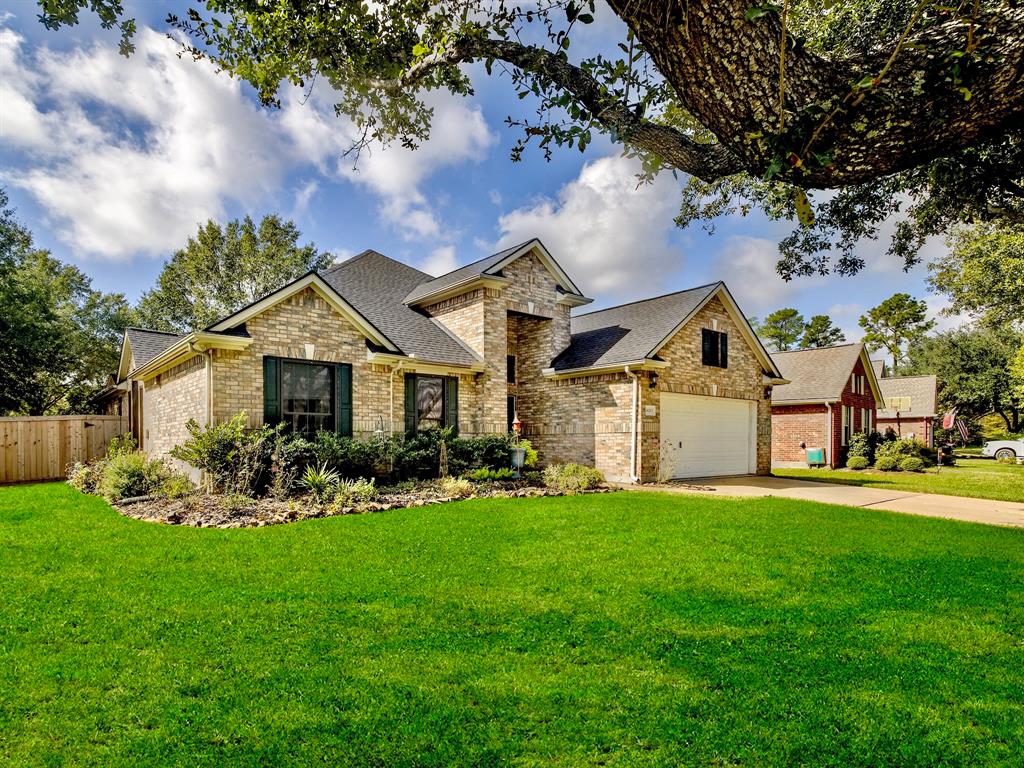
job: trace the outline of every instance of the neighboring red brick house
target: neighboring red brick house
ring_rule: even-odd
[[[849,439],[854,432],[869,432],[875,430],[877,406],[883,403],[879,384],[863,344],[857,343],[823,348],[774,353],[773,357],[782,374],[791,383],[775,387],[772,396],[772,467],[807,466],[806,449],[825,448],[825,462],[832,467],[843,466]]]
[[[930,447],[934,447],[934,422],[938,415],[937,392],[937,378],[933,375],[882,378],[878,380],[885,400],[877,415],[877,430],[883,433],[890,428],[901,437],[912,437],[924,443]]]

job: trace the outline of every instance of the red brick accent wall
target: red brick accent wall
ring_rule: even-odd
[[[772,431],[772,465],[791,463],[804,462],[806,458],[805,449],[800,447],[801,443],[810,448],[828,448],[828,419],[826,405],[812,405],[773,406],[771,411]]]
[[[847,378],[840,400],[832,404],[832,440],[829,446],[827,406],[818,404],[802,405],[772,404],[772,464],[779,464],[804,461],[806,457],[799,445],[804,441],[808,447],[826,447],[826,462],[833,467],[844,466],[846,458],[846,446],[842,445],[842,406],[853,407],[852,432],[864,430],[862,410],[867,408],[871,413],[871,428],[877,429],[877,409],[874,396],[867,381],[862,361],[858,360]],[[855,393],[850,378],[854,374],[865,377],[863,393]]]
[[[889,427],[901,437],[908,437],[911,433],[918,440],[933,448],[934,441],[933,424],[933,418],[900,418],[898,422],[895,418],[877,418],[877,431],[884,434]]]

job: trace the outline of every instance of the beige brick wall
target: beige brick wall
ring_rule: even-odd
[[[188,360],[144,382],[143,409],[143,449],[152,458],[165,458],[173,466],[184,471],[190,470],[187,466],[169,457],[168,453],[174,446],[183,442],[189,436],[185,427],[190,418],[202,424],[206,424],[207,382],[206,356],[196,355]]]

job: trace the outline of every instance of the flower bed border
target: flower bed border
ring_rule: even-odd
[[[476,493],[464,498],[444,496],[433,486],[426,486],[408,492],[381,490],[381,500],[353,506],[339,507],[318,504],[309,496],[283,501],[268,499],[238,499],[231,504],[228,496],[199,494],[176,500],[155,497],[128,499],[112,504],[119,513],[130,518],[147,522],[192,527],[229,529],[263,527],[305,520],[354,514],[364,514],[439,505],[468,499],[491,498],[508,499],[610,493],[621,489],[604,487],[573,493],[543,487],[529,486],[505,488],[499,487],[481,487]]]

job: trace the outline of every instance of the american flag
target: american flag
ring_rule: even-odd
[[[957,409],[955,408],[945,414],[942,421],[942,428],[946,430],[952,429],[956,420],[956,413]]]
[[[960,434],[965,445],[966,445],[969,440],[969,435],[968,428],[964,420],[958,417],[955,421],[956,428],[959,430]]]

